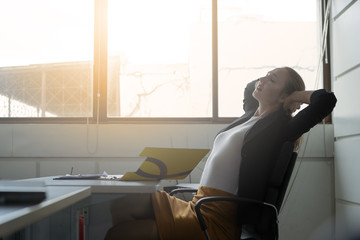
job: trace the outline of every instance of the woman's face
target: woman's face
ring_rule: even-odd
[[[286,69],[278,68],[271,71],[265,76],[259,79],[255,86],[255,89],[253,93],[253,97],[258,100],[260,104],[275,105],[282,104],[286,98],[287,94],[283,93],[283,89],[285,88],[289,75]]]

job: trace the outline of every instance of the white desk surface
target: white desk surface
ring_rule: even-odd
[[[159,182],[155,181],[129,181],[107,180],[53,180],[53,178],[57,176],[53,176],[49,177],[45,177],[29,179],[26,179],[26,181],[43,181],[46,186],[87,186],[91,187],[91,192],[94,193],[152,193],[157,191],[160,187]]]
[[[0,205],[0,238],[6,236],[31,224],[51,215],[58,211],[70,206],[75,203],[91,195],[90,187],[81,187],[47,186],[46,191],[47,195],[45,200],[38,204],[30,205]]]

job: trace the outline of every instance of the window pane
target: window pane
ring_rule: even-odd
[[[223,0],[218,2],[218,12],[219,72],[219,117],[236,117],[243,113],[242,107],[243,91],[247,83],[264,75],[273,68],[285,66],[293,67],[304,79],[307,88],[314,88],[319,57],[319,40],[317,8],[317,1],[311,0],[277,0],[273,1],[263,0],[240,1],[236,0]]]
[[[211,1],[207,0],[131,0],[109,0],[108,7],[108,117],[211,117],[212,113],[211,46]]]
[[[94,26],[94,3],[86,0],[63,0],[59,1],[37,0],[30,1],[26,0],[0,1],[0,23],[1,27],[0,36],[1,41],[0,50],[0,117],[85,117],[92,116],[92,78]]]

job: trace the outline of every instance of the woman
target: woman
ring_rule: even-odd
[[[330,113],[336,104],[336,98],[333,93],[329,93],[322,89],[315,91],[305,91],[304,83],[300,76],[292,68],[285,67],[272,70],[266,76],[248,84],[245,90],[243,109],[244,107],[245,114],[220,132],[215,138],[214,145],[203,172],[198,191],[191,202],[186,202],[171,196],[161,190],[150,196],[139,197],[133,196],[118,200],[118,203],[113,204],[112,210],[114,226],[108,231],[106,239],[204,239],[194,211],[194,205],[198,199],[208,196],[231,196],[235,195],[262,200],[268,172],[282,145],[286,141],[298,141],[302,134],[308,131]],[[232,203],[215,203],[206,203],[202,209],[205,220],[207,224],[210,236],[214,239],[238,239],[241,233],[240,228],[236,223],[236,205]],[[293,117],[290,115],[304,103],[309,105]],[[248,169],[254,170],[250,175]]]

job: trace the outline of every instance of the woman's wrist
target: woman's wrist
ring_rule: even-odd
[[[288,97],[290,97],[290,101],[295,102],[297,102],[303,104],[303,103],[310,104],[311,100],[311,96],[314,91],[295,91]]]
[[[314,91],[295,91],[286,98],[284,104],[283,103],[283,108],[291,113],[295,112],[298,109],[300,109],[300,107],[303,103],[310,104],[311,100],[311,96],[313,92]]]

